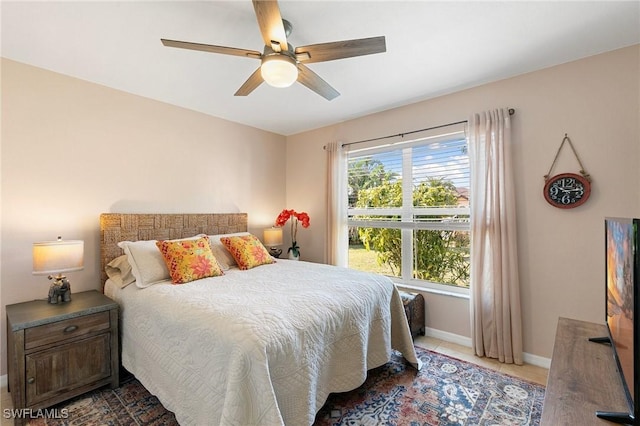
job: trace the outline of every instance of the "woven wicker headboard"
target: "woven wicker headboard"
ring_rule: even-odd
[[[106,279],[105,266],[113,259],[123,254],[123,250],[118,247],[117,243],[121,241],[156,240],[162,240],[183,238],[201,234],[212,235],[247,231],[248,217],[246,213],[177,214],[133,214],[105,213],[100,215],[100,242],[101,264],[101,281],[104,286]]]

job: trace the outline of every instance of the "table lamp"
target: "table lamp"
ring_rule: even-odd
[[[71,291],[69,282],[62,273],[81,270],[83,269],[84,241],[78,240],[64,240],[60,237],[55,241],[37,242],[33,244],[33,275],[48,275],[48,279],[52,281],[49,291],[48,302],[55,305],[59,302],[67,302],[71,300]]]
[[[272,227],[264,230],[264,234],[263,237],[265,246],[269,247],[269,252],[271,256],[278,258],[282,253],[282,249],[275,248],[278,246],[283,244],[283,237],[282,228],[276,227]]]

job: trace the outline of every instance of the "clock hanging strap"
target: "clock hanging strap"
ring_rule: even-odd
[[[590,181],[590,175],[585,171],[580,159],[570,139],[566,133],[559,147],[555,157],[551,166],[548,173],[544,177],[545,181],[548,180],[551,175],[552,170],[555,165],[557,161],[562,148],[567,141],[569,145],[580,166],[580,172],[586,179]]]

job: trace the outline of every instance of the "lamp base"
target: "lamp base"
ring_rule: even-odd
[[[269,248],[269,253],[272,257],[279,258],[279,257],[282,253],[282,249],[274,248],[276,247],[273,247]]]
[[[50,287],[47,300],[49,304],[54,304],[63,303],[71,301],[71,291],[70,284],[66,277],[61,275],[55,276],[57,277],[49,276],[48,278],[53,281]]]

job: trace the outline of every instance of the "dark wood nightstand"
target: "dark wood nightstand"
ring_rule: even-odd
[[[38,300],[6,306],[7,322],[8,382],[14,409],[26,409],[25,413],[45,408],[107,384],[114,388],[119,387],[118,310],[118,304],[97,291],[73,293],[71,302],[60,304],[50,304],[45,300]],[[26,419],[15,417],[15,425],[23,424]]]

